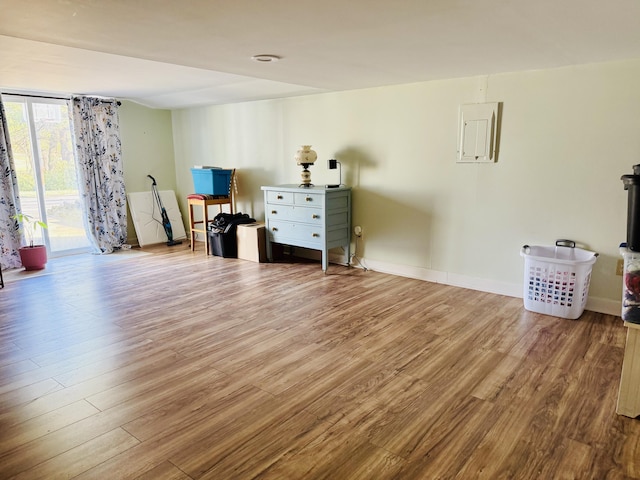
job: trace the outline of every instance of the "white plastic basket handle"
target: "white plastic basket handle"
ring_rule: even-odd
[[[576,246],[576,242],[571,240],[565,239],[560,239],[556,241],[556,246],[575,248]],[[600,253],[594,252],[593,253],[593,257],[598,257]]]
[[[560,239],[556,241],[556,246],[559,247],[575,248],[575,241],[564,239]],[[521,249],[520,255],[523,256],[530,254],[531,247],[528,245],[524,245]],[[599,253],[593,251],[593,257],[598,257]]]
[[[575,241],[570,240],[566,239],[557,239],[555,243],[556,246],[575,248],[576,244]]]

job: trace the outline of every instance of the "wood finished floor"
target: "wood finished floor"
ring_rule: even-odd
[[[193,253],[185,245],[147,249],[151,254],[70,269],[50,267],[45,275],[8,283],[0,293],[0,479],[89,479],[610,479],[640,478],[640,421],[615,415],[625,331],[620,318],[587,312],[577,322],[525,312],[522,300],[333,265],[325,276],[317,263],[260,264]]]

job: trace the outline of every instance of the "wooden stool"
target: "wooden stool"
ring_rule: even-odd
[[[195,252],[195,238],[197,233],[201,233],[204,235],[205,249],[205,254],[209,254],[207,225],[209,220],[208,213],[209,206],[215,205],[219,205],[219,211],[222,212],[222,205],[228,204],[229,206],[230,213],[233,213],[233,207],[231,199],[231,196],[222,198],[207,198],[213,196],[196,194],[190,194],[188,198],[189,217],[191,241],[191,250]],[[203,212],[202,213],[203,221],[194,221],[194,206],[202,207]]]
[[[203,233],[205,244],[205,254],[209,255],[207,226],[209,221],[208,212],[209,206],[215,205],[219,205],[219,212],[222,212],[222,205],[229,205],[229,213],[233,214],[233,203],[234,193],[236,189],[236,170],[232,168],[228,190],[229,194],[224,196],[218,195],[199,194],[197,193],[188,195],[187,200],[188,200],[191,246],[191,250],[195,252],[195,237],[197,233]],[[194,215],[193,208],[195,205],[203,208],[203,221],[194,221]],[[195,227],[202,224],[200,229]]]

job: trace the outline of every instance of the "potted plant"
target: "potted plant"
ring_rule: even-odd
[[[21,224],[21,228],[29,244],[20,248],[19,252],[22,264],[26,270],[40,270],[44,268],[47,261],[47,254],[45,245],[34,245],[34,237],[38,227],[44,229],[48,228],[46,224],[40,220],[32,216],[20,213],[13,217]]]

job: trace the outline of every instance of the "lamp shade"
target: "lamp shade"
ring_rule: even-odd
[[[317,155],[315,151],[311,149],[311,145],[303,145],[296,153],[294,157],[298,165],[309,165],[314,163],[317,159]]]

